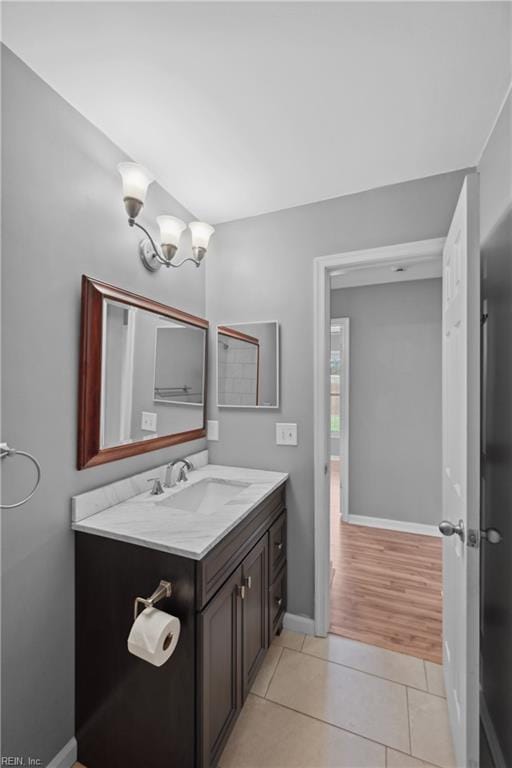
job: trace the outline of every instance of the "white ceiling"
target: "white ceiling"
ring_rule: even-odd
[[[510,80],[510,4],[497,2],[291,2],[285,3],[7,2],[3,4],[3,39],[28,65],[132,157],[152,170],[165,188],[199,218],[216,223],[470,166],[476,164]]]

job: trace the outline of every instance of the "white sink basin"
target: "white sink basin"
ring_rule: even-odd
[[[213,513],[240,494],[242,490],[248,487],[249,483],[206,478],[158,502],[158,506],[166,506],[176,510],[206,514]]]

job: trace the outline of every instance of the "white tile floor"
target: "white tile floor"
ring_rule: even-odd
[[[325,640],[285,631],[273,643],[219,763],[220,768],[454,768],[454,763],[441,668],[429,662],[331,635]]]

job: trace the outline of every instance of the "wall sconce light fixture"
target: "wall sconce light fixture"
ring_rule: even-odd
[[[162,266],[177,268],[189,261],[194,263],[198,268],[206,253],[210,238],[214,231],[213,227],[205,222],[193,221],[188,226],[191,233],[193,256],[184,259],[178,263],[173,262],[183,231],[187,228],[187,224],[181,220],[171,215],[162,215],[157,217],[160,233],[160,245],[157,245],[150,234],[136,219],[143,207],[149,185],[154,181],[154,176],[142,166],[131,162],[123,162],[117,166],[122,178],[123,188],[123,199],[128,218],[129,227],[138,227],[147,236],[139,244],[140,257],[145,267],[151,271],[157,271]]]

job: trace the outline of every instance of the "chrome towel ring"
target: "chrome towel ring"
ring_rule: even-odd
[[[28,501],[33,496],[39,485],[41,478],[41,468],[37,459],[31,454],[27,452],[9,447],[7,443],[0,443],[0,459],[10,456],[19,455],[24,456],[31,460],[35,466],[37,475],[35,485],[29,494],[19,502],[11,504],[0,504],[0,509],[7,509],[19,507]]]

